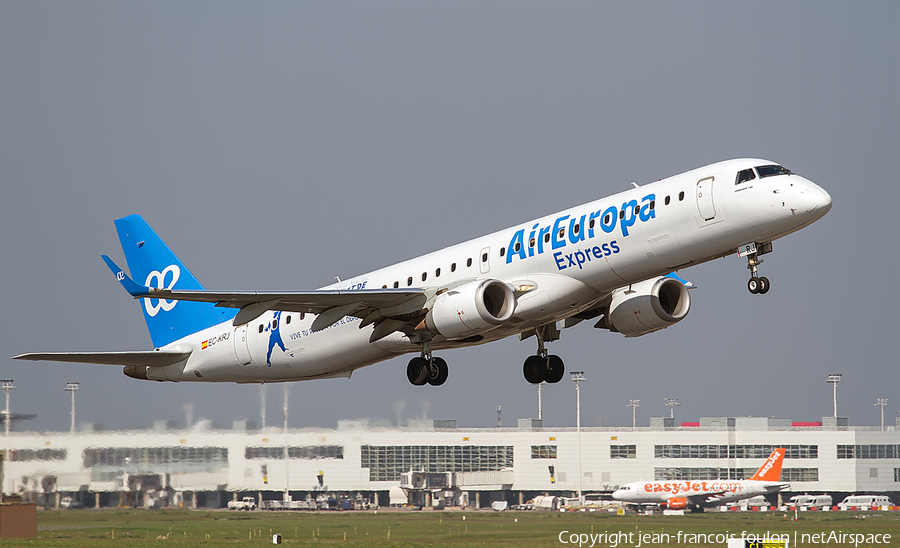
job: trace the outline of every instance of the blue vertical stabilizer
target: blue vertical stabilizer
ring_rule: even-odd
[[[203,290],[203,286],[140,215],[131,215],[114,221],[132,278],[138,283],[157,288],[191,290]],[[160,299],[139,299],[154,347],[158,348],[191,334],[231,319],[236,315],[236,310],[216,307],[214,304]]]

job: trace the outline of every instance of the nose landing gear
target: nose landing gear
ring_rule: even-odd
[[[764,294],[768,292],[770,288],[770,283],[767,277],[762,277],[758,276],[758,265],[764,261],[758,256],[772,251],[772,244],[768,243],[757,247],[755,243],[751,243],[741,247],[739,253],[741,257],[746,256],[748,264],[747,267],[751,272],[751,277],[748,283],[748,289],[751,294]]]

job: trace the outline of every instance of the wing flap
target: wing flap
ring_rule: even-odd
[[[160,350],[156,351],[97,352],[66,352],[28,353],[15,356],[11,359],[34,361],[46,361],[84,363],[106,365],[163,367],[186,360],[190,356],[191,351]]]

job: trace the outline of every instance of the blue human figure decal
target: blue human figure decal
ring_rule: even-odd
[[[280,346],[283,352],[286,352],[286,348],[283,342],[280,332],[280,317],[283,311],[275,311],[274,316],[272,321],[266,329],[269,333],[269,337],[267,355],[267,366],[271,367],[271,355],[273,350],[276,345]]]

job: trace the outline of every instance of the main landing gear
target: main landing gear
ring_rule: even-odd
[[[427,384],[434,386],[440,386],[448,379],[448,367],[446,361],[439,357],[433,357],[428,349],[423,349],[422,355],[411,359],[407,368],[407,376],[410,383],[416,386],[421,386]]]
[[[538,347],[537,354],[526,358],[523,369],[523,373],[526,381],[532,384],[539,384],[542,382],[553,383],[557,383],[563,378],[565,371],[564,363],[559,356],[548,354],[545,348],[544,341],[547,326],[543,326],[535,330],[535,334],[538,340]]]
[[[770,283],[768,277],[758,277],[758,265],[764,261],[758,256],[766,250],[771,251],[771,244],[762,245],[760,250],[747,255],[747,259],[748,263],[747,267],[751,272],[751,277],[748,283],[748,289],[751,294],[764,294],[768,292],[770,288]]]

